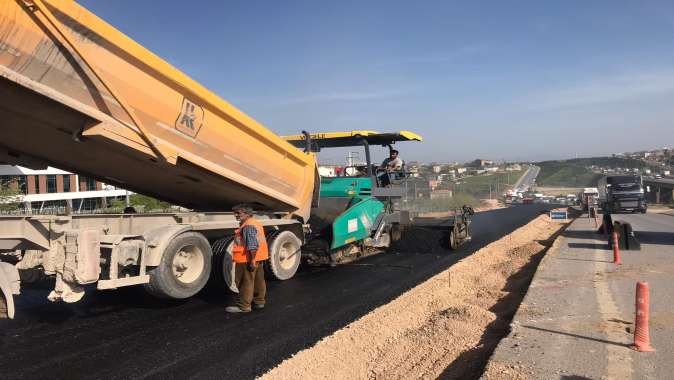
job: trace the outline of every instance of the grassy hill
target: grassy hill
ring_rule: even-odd
[[[536,163],[541,169],[536,182],[539,186],[552,187],[586,187],[595,186],[602,175],[594,173],[587,168],[593,165],[608,168],[627,168],[631,169],[635,168],[642,169],[649,167],[646,163],[640,160],[615,157],[594,157],[592,158],[584,158],[556,161],[545,161]]]
[[[537,178],[536,182],[539,186],[552,187],[589,187],[594,186],[603,175],[594,173],[582,166],[568,165],[561,163],[547,163],[545,164],[540,164],[541,170]]]
[[[487,198],[489,195],[491,190],[494,197],[503,192],[517,181],[524,173],[524,171],[516,171],[508,173],[499,173],[473,176],[462,179],[460,184],[452,185],[456,193],[466,193],[481,198]]]

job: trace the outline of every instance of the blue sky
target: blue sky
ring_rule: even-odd
[[[367,129],[386,131],[406,129],[420,133],[427,140],[421,144],[399,144],[404,158],[428,161],[463,161],[479,157],[501,160],[535,160],[597,155],[674,145],[674,1],[493,1],[489,2],[411,1],[180,1],[78,0],[84,6],[279,134],[294,134],[301,130],[320,131]]]

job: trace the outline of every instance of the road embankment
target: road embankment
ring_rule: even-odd
[[[263,376],[264,379],[309,378],[347,378],[354,379],[391,378],[453,378],[460,379],[479,378],[488,359],[501,338],[508,333],[510,321],[523,297],[540,260],[564,225],[549,219],[547,215],[541,215],[523,227],[477,251],[446,270],[404,293],[393,301],[376,309],[309,348],[297,353]]]

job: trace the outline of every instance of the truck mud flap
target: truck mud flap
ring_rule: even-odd
[[[17,270],[13,265],[6,263],[0,263],[0,319],[5,318],[14,319],[15,309],[13,299],[13,294],[20,294],[20,278]]]

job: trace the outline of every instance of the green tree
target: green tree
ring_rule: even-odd
[[[135,208],[139,211],[144,211],[144,212],[169,209],[171,206],[171,204],[145,195],[139,194],[132,194],[129,198],[129,204]],[[111,208],[123,208],[127,205],[124,200],[116,200],[111,203]]]
[[[20,206],[20,197],[21,193],[14,187],[10,185],[12,184],[2,182],[4,183],[0,183],[0,212],[6,212],[13,211],[17,210]]]

